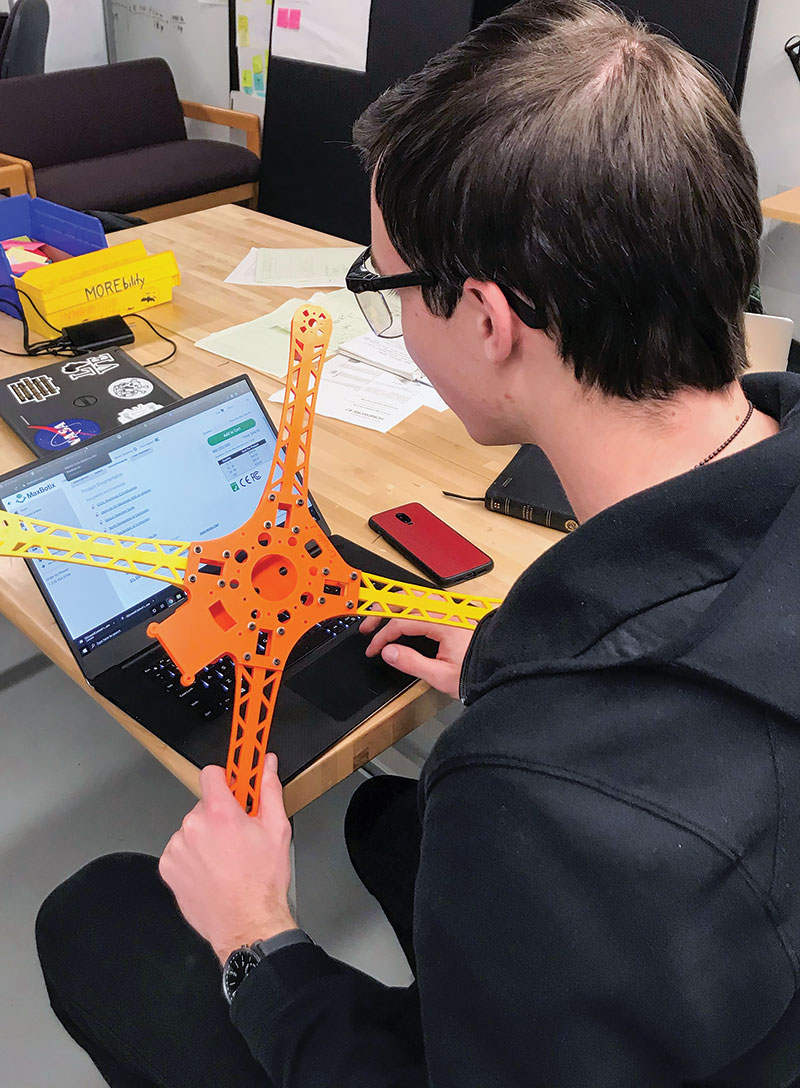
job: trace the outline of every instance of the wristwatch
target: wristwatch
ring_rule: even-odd
[[[239,947],[228,956],[223,968],[222,987],[225,998],[230,1005],[238,988],[244,980],[263,959],[283,948],[300,943],[313,943],[308,935],[301,929],[291,929],[278,934],[266,940]]]

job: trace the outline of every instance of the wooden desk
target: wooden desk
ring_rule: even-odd
[[[781,220],[793,223],[800,223],[800,186],[776,195],[762,201],[762,212],[765,217]]]
[[[470,583],[476,593],[502,597],[522,570],[561,536],[553,531],[489,513],[479,504],[443,498],[442,489],[479,496],[515,452],[511,447],[482,448],[471,441],[456,416],[423,408],[385,435],[317,416],[310,484],[332,529],[392,560],[398,557],[366,524],[370,514],[406,501],[419,500],[493,556],[495,571]],[[244,368],[194,347],[195,339],[263,314],[293,296],[313,293],[286,289],[230,285],[222,281],[253,245],[280,247],[342,245],[342,241],[235,206],[225,206],[113,234],[108,239],[112,245],[140,236],[151,253],[166,248],[174,250],[183,279],[172,302],[146,311],[149,320],[179,343],[178,354],[158,372],[181,395],[188,395],[237,375]],[[298,810],[430,717],[448,700],[419,682],[324,754],[285,788],[285,800],[290,813]],[[0,610],[196,794],[199,774],[194,766],[87,686],[23,561],[0,558]],[[30,451],[0,422],[0,473],[31,460]],[[140,322],[132,321],[138,339],[130,353],[144,364],[158,358],[169,349]],[[0,345],[20,351],[20,325],[13,319],[0,313]],[[276,380],[248,370],[264,401],[280,386]],[[0,378],[25,370],[25,360],[0,355]]]

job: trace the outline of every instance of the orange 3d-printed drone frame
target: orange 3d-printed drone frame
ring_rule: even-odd
[[[119,536],[59,525],[0,510],[0,555],[67,562],[126,572],[183,586],[187,598],[167,619],[149,624],[148,634],[158,640],[181,671],[181,684],[189,686],[200,669],[226,655],[234,660],[236,672],[235,698],[226,777],[236,798],[248,814],[257,811],[266,749],[278,689],[288,654],[305,632],[321,621],[348,614],[408,618],[470,629],[501,601],[420,587],[364,573],[346,564],[308,511],[308,482],[310,443],[319,378],[332,331],[331,317],[320,307],[308,305],[295,312],[291,328],[290,362],[277,442],[265,489],[252,517],[235,531],[216,539],[190,543]]]

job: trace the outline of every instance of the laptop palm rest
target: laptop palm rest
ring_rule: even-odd
[[[278,754],[280,779],[285,783],[372,714],[413,684],[415,679],[388,666],[381,658],[366,658],[365,651],[368,640],[354,629],[328,643],[286,671],[277,699],[268,749]],[[96,689],[197,766],[226,763],[230,731],[230,716],[226,714],[206,721],[186,718],[172,703],[153,703],[144,698],[140,680],[133,674],[128,681],[122,669],[116,668],[95,680]],[[337,535],[331,540],[349,564],[377,575],[428,586],[422,578]],[[425,638],[403,639],[428,656],[435,656],[437,644]]]

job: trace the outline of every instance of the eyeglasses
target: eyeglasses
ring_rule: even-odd
[[[401,308],[395,289],[416,286],[431,286],[437,282],[437,277],[428,272],[416,271],[390,276],[382,275],[375,271],[369,246],[356,260],[345,277],[346,287],[355,294],[359,306],[372,331],[381,338],[395,338],[402,335]],[[534,329],[543,329],[547,327],[546,317],[537,308],[526,302],[508,287],[498,283],[499,288],[513,311],[527,327]]]
[[[437,281],[432,274],[424,272],[411,272],[390,276],[379,275],[372,264],[371,251],[369,246],[356,260],[346,275],[345,282],[347,288],[355,294],[360,309],[373,332],[380,337],[395,338],[402,335],[400,304],[395,288],[431,285]]]

